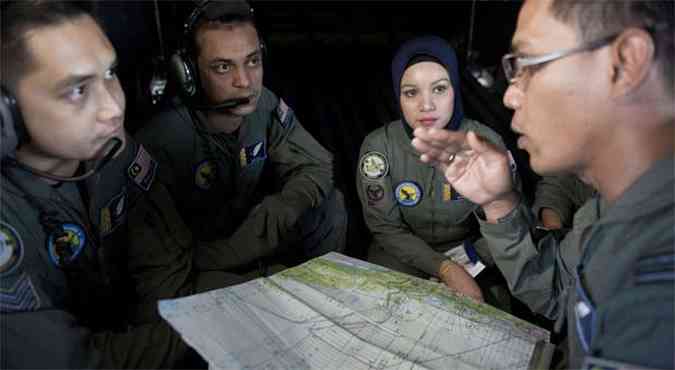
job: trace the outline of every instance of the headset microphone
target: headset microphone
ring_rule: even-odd
[[[198,110],[206,111],[227,110],[235,108],[241,105],[245,105],[250,102],[249,98],[235,98],[231,99],[225,100],[218,104],[212,105],[199,105],[189,104],[191,108]]]
[[[123,144],[122,140],[118,138],[112,138],[107,141],[101,151],[106,154],[96,162],[96,164],[83,174],[78,176],[66,177],[55,175],[35,169],[20,162],[13,158],[6,158],[5,160],[10,161],[18,167],[34,175],[58,182],[72,182],[81,181],[86,179],[100,170],[111,161],[121,148]]]

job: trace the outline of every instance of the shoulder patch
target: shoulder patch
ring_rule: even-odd
[[[0,277],[1,277],[10,273],[21,263],[24,253],[23,248],[23,243],[17,231],[7,223],[0,221]]]
[[[135,158],[127,170],[128,175],[142,190],[149,191],[155,176],[157,167],[157,163],[141,144]]]
[[[384,177],[388,172],[389,168],[389,164],[387,159],[382,153],[374,151],[369,151],[364,154],[361,158],[359,164],[359,170],[363,176],[369,179],[378,179]]]
[[[122,222],[126,213],[127,205],[127,201],[126,188],[119,193],[119,194],[115,196],[108,202],[106,206],[101,209],[100,214],[99,227],[101,236],[105,237],[114,231]]]
[[[31,280],[26,274],[21,274],[13,283],[5,284],[0,288],[0,312],[8,313],[34,311],[40,307],[39,297],[36,292]]]
[[[412,207],[417,205],[421,200],[423,195],[421,187],[415,182],[411,181],[403,181],[398,184],[395,190],[395,195],[397,200],[400,205],[408,207]]]
[[[374,205],[379,202],[384,198],[385,193],[385,189],[381,184],[375,183],[365,183],[365,191],[368,201],[368,205]]]
[[[675,281],[675,254],[665,254],[663,255],[645,257],[638,260],[635,275],[635,280],[637,284],[665,281]]]
[[[205,159],[196,166],[194,174],[194,180],[195,184],[199,189],[206,190],[210,189],[214,183],[217,177],[217,168],[214,160],[210,159]]]
[[[75,260],[84,248],[87,242],[87,237],[85,231],[80,225],[73,223],[65,223],[61,225],[62,232],[57,231],[50,234],[47,242],[49,255],[51,260],[56,267],[61,267]]]
[[[279,103],[276,109],[276,114],[278,119],[283,128],[288,128],[288,127],[292,121],[293,117],[293,112],[291,108],[280,98]]]
[[[240,163],[241,169],[257,161],[263,160],[267,158],[266,146],[264,140],[260,141],[242,148],[240,152]]]

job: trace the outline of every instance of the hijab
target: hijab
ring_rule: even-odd
[[[454,93],[454,108],[452,116],[449,122],[445,128],[451,130],[458,130],[464,115],[460,91],[460,78],[457,58],[454,50],[446,41],[439,37],[435,36],[424,36],[412,39],[402,44],[394,56],[391,66],[392,80],[396,102],[400,111],[400,85],[402,77],[406,70],[411,66],[418,63],[426,61],[432,61],[441,65],[447,70]],[[401,119],[408,133],[412,138],[412,131],[401,111]]]

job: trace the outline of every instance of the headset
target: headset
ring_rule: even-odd
[[[192,55],[194,51],[193,45],[194,29],[203,16],[210,20],[214,20],[225,17],[250,19],[254,24],[254,10],[245,0],[202,0],[189,15],[183,25],[183,33],[180,47],[171,57],[169,61],[169,70],[177,83],[179,92],[190,106],[199,110],[213,110],[230,109],[240,105],[249,103],[247,98],[240,98],[227,100],[215,105],[198,105],[199,96],[201,89],[197,64],[194,60]],[[264,45],[261,41],[260,47],[264,52]]]
[[[0,145],[1,159],[14,154],[18,146],[26,140],[26,131],[20,111],[15,97],[4,86],[0,85]]]

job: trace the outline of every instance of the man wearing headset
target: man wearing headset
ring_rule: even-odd
[[[150,368],[186,366],[185,359],[191,352],[178,335],[157,315],[157,299],[186,295],[240,281],[236,276],[216,271],[197,273],[191,268],[192,248],[190,231],[180,219],[165,188],[154,179],[158,167],[148,152],[125,135],[123,124],[125,97],[115,73],[116,55],[110,42],[95,20],[83,10],[65,2],[26,0],[2,5],[2,94],[0,103],[2,163],[0,214],[0,368]]]
[[[201,2],[185,22],[184,48],[171,59],[184,104],[163,112],[139,132],[137,138],[146,145],[161,164],[159,179],[165,183],[176,200],[179,210],[197,238],[205,242],[195,254],[195,265],[203,269],[246,269],[262,257],[283,254],[306,258],[344,249],[346,218],[342,196],[334,187],[332,157],[302,126],[288,105],[262,85],[264,48],[254,22],[252,8],[243,0]]]

